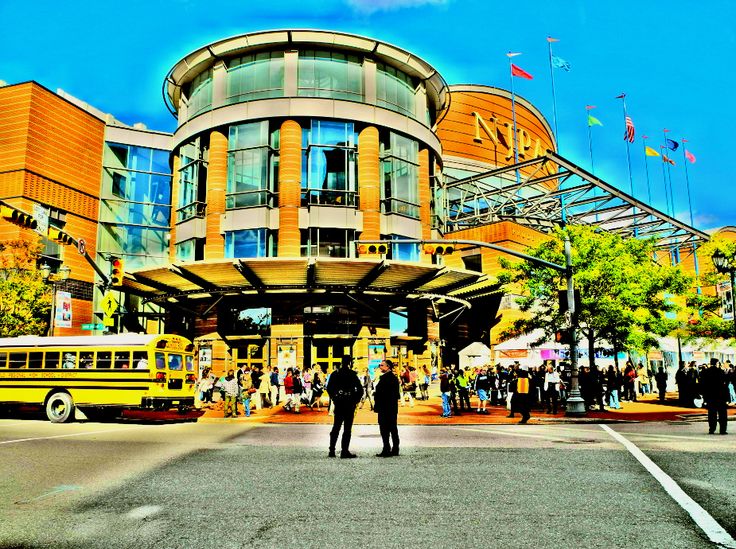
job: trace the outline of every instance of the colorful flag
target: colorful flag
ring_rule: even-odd
[[[680,144],[673,140],[666,137],[665,142],[666,145],[670,150],[674,151],[678,149],[679,145]]]
[[[596,118],[589,114],[588,117],[588,126],[592,126],[597,125],[603,126],[603,124]]]
[[[696,158],[690,151],[686,150],[685,151],[685,156],[687,159],[689,161],[694,164],[696,162]]]
[[[509,52],[505,55],[510,58],[521,55],[521,52]]]
[[[662,154],[662,157],[663,161],[668,163],[674,166],[675,164],[676,166],[675,162],[664,154]]]
[[[591,110],[596,108],[596,106],[592,105],[586,105],[585,108],[587,110]]]
[[[532,80],[533,76],[514,64],[512,62],[511,67],[511,72],[512,76],[516,76],[522,78]]]
[[[618,99],[623,99],[627,96],[626,95],[625,93],[621,93],[621,94],[615,97]]]
[[[654,149],[648,146],[645,146],[645,152],[646,156],[660,156],[660,154]]]
[[[560,40],[558,39],[547,36],[547,41],[551,43],[553,42],[557,42]]]
[[[626,116],[625,119],[626,127],[625,131],[624,140],[633,143],[635,139],[635,128],[633,122],[629,116]]]
[[[567,72],[571,71],[571,66],[569,62],[561,58],[556,56],[552,56],[551,61],[552,59],[552,67],[559,68]]]

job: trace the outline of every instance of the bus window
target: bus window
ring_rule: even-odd
[[[133,359],[132,361],[135,365],[135,369],[149,369],[148,358],[148,353],[144,351],[134,351],[132,355]]]
[[[103,368],[108,369],[112,367],[112,353],[109,351],[98,351],[97,354],[96,368]]]
[[[29,352],[29,362],[28,367],[34,369],[41,369],[43,362],[43,352]]]
[[[25,368],[28,356],[26,352],[11,352],[9,355],[9,368],[16,369]]]
[[[6,352],[0,352],[0,368],[4,368],[7,367],[7,363],[8,353]]]
[[[130,353],[123,351],[116,351],[114,357],[114,368],[119,369],[129,369],[131,364],[130,357]]]
[[[59,368],[60,360],[60,352],[46,352],[45,355],[45,360],[44,367],[48,369],[50,368],[55,369]]]
[[[156,352],[155,355],[155,359],[156,369],[165,369],[165,362],[164,353],[160,352]]]
[[[168,366],[169,370],[182,370],[182,356],[178,354],[172,354],[170,353],[168,357]]]
[[[63,354],[62,368],[67,369],[71,369],[76,368],[77,362],[77,353],[67,352]]]
[[[192,356],[186,356],[185,358],[186,370],[189,371],[194,371],[194,367],[193,358]]]
[[[94,367],[94,352],[81,352],[80,355],[80,359],[79,368],[90,369]]]

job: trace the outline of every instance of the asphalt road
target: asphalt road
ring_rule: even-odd
[[[1,419],[0,428],[0,547],[160,548],[175,547],[427,547],[665,547],[672,548],[717,547],[693,519],[626,447],[599,424],[568,425],[421,426],[401,427],[402,456],[385,460],[373,456],[381,447],[376,426],[356,426],[351,448],[360,455],[355,461],[326,458],[329,427],[323,425],[261,424],[207,419],[194,423],[153,424],[84,422],[62,425],[27,419]],[[707,436],[704,422],[625,424],[608,426],[641,449],[731,536],[736,536],[736,446],[733,436]]]

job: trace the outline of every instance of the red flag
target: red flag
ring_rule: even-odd
[[[522,78],[532,80],[533,78],[534,77],[519,67],[512,63],[511,66],[511,72],[512,76],[516,76]]]
[[[696,162],[696,158],[690,151],[686,150],[685,151],[685,156],[689,162],[694,163]]]
[[[629,116],[626,116],[625,119],[626,127],[625,131],[624,140],[633,143],[635,139],[635,130],[633,122]]]
[[[560,41],[558,40],[560,39],[553,38],[548,36],[547,39],[547,41],[551,43]]]
[[[668,163],[674,166],[675,164],[675,162],[664,154],[662,154],[662,157],[663,161]]]

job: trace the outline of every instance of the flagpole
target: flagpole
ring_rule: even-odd
[[[667,181],[671,203],[672,208],[670,216],[675,216],[675,208],[673,191],[672,184],[670,163],[666,161],[667,165],[666,167],[667,177]],[[668,150],[667,143],[667,134],[669,130],[665,128],[663,130],[664,143],[664,147]]]
[[[642,138],[644,145],[644,151],[645,169],[647,186],[647,190],[648,202],[651,207],[652,205],[652,197],[651,192],[650,179],[648,169],[648,163],[646,151],[647,147],[646,142],[649,136],[643,135]]]
[[[589,150],[591,165],[591,173],[595,174],[594,163],[593,149],[592,138],[592,125],[590,122],[590,110],[596,107],[590,105],[586,105],[585,107],[587,115],[588,132],[589,142]]]
[[[691,197],[691,192],[687,165],[688,161],[685,147],[686,139],[682,139],[683,159],[685,173],[690,219],[691,227],[694,227],[694,218]],[[694,267],[697,283],[697,293],[701,293],[701,288],[699,282],[699,267],[697,253],[697,244],[693,244],[693,249]]]
[[[630,141],[627,139],[625,139],[626,143],[627,157],[627,161],[628,171],[630,183],[630,192],[633,199],[634,197],[634,190],[630,154]],[[626,95],[627,94],[623,93],[618,97],[622,99],[623,110],[625,126],[625,133],[627,130],[626,122],[628,117],[625,99]],[[636,217],[634,217],[633,223],[634,225],[634,236],[637,236],[637,230],[636,226],[637,222]],[[637,206],[633,206],[633,212],[634,216],[637,214],[636,207]]]
[[[554,78],[554,73],[552,61],[552,42],[557,40],[552,38],[548,36],[547,39],[548,43],[549,57],[549,61],[551,80],[551,84],[553,104],[553,112],[554,134],[555,141],[558,153],[560,149],[558,138],[558,126],[557,117],[556,98]]]
[[[665,161],[663,155],[665,147],[661,145],[660,149],[662,158],[662,168],[663,180],[665,195],[667,212],[671,217],[672,213],[672,208],[670,204],[670,197],[667,182]]]
[[[515,105],[514,78],[513,76],[512,57],[519,54],[512,55],[510,51],[507,55],[509,60],[510,87],[512,103],[512,115],[514,139],[513,145],[514,147],[514,163],[518,165],[518,142],[517,127]],[[517,186],[520,182],[520,176],[518,168],[515,171]]]

